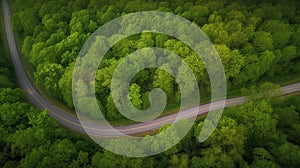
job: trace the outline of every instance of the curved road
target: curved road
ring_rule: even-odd
[[[58,107],[54,105],[49,102],[38,93],[28,78],[23,66],[17,49],[13,31],[10,20],[10,13],[9,6],[7,0],[2,0],[2,4],[4,12],[4,19],[6,35],[13,63],[16,73],[19,84],[26,93],[29,101],[35,106],[40,109],[47,109],[51,117],[55,119],[62,125],[72,129],[79,132],[92,134],[96,136],[104,137],[108,137],[121,136],[118,134],[109,127],[96,125],[89,123],[84,123],[86,131],[82,128],[80,123],[76,117],[68,114]],[[121,126],[115,127],[115,129],[127,135],[134,134],[142,133],[148,131],[158,129],[167,123],[171,123],[178,119],[188,118],[195,117],[195,110],[199,110],[198,115],[204,114],[208,112],[211,104],[206,104],[198,107],[193,108],[183,111],[180,115],[176,114],[173,114],[147,122],[125,126]],[[300,83],[294,83],[296,84],[289,85],[282,87],[284,94],[287,94],[300,91]],[[239,98],[228,99],[226,100],[225,107],[241,104],[246,101],[244,97],[237,97]],[[213,109],[218,109],[222,102],[213,102],[212,105]]]

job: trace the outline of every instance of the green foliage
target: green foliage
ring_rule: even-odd
[[[34,74],[37,84],[38,84],[44,88],[48,93],[55,97],[56,97],[60,98],[61,94],[60,92],[59,81],[61,78],[64,72],[64,71],[63,67],[59,64],[54,64],[56,63],[50,64],[52,63],[49,63],[45,64],[41,64],[37,67],[37,71]]]
[[[256,168],[263,168],[267,167],[272,168],[279,168],[279,165],[275,163],[275,161],[273,157],[268,151],[263,148],[255,148],[253,151],[254,158],[252,163],[251,166],[251,167]]]
[[[299,158],[300,156],[300,147],[296,145],[289,143],[285,143],[274,150],[274,155],[278,162],[282,167],[298,167],[300,164]]]
[[[299,37],[299,20],[297,14],[296,2],[282,3],[265,3],[222,1],[213,2],[201,1],[190,2],[180,0],[172,3],[151,1],[147,2],[139,0],[100,2],[92,0],[88,2],[82,0],[64,1],[57,2],[52,0],[45,2],[39,0],[35,3],[31,1],[24,5],[20,0],[16,0],[13,4],[14,12],[12,19],[16,30],[24,36],[22,52],[32,65],[35,71],[35,79],[38,85],[56,98],[62,101],[69,107],[73,107],[71,91],[72,83],[71,84],[72,68],[76,57],[86,39],[100,26],[111,20],[127,13],[149,10],[167,11],[181,16],[199,25],[215,45],[223,63],[226,75],[228,91],[233,92],[241,87],[255,84],[263,79],[271,80],[300,72],[300,68],[295,68],[300,64],[297,56],[300,52],[296,49],[300,46]],[[160,47],[171,51],[182,57],[193,71],[203,96],[209,96],[210,92],[209,77],[203,62],[185,43],[166,35],[146,32],[139,35],[136,35],[123,39],[112,47],[105,57],[99,68],[96,79],[96,94],[105,109],[112,105],[107,105],[110,92],[110,83],[113,72],[122,58],[139,49],[146,47]],[[144,70],[135,76],[132,82],[137,84],[141,87],[140,94],[145,95],[155,87],[160,87],[167,93],[168,97],[176,97],[170,104],[176,103],[179,99],[180,91],[172,77],[161,71],[153,69],[154,70]],[[0,75],[0,85],[10,86],[11,82],[5,77]],[[148,103],[146,96],[141,96],[142,106]],[[115,119],[120,118],[120,116],[111,116],[108,118]],[[171,56],[167,61],[175,61]],[[181,62],[177,62],[174,64],[180,66]],[[173,69],[176,75],[178,70]],[[132,24],[128,23],[129,29]]]
[[[5,103],[15,103],[19,101],[23,101],[24,100],[24,96],[25,96],[21,89],[17,88],[16,89],[8,88],[0,88],[0,105],[1,105]]]
[[[155,87],[163,89],[166,93],[169,98],[174,96],[174,78],[167,72],[161,69],[157,69],[155,73],[153,83],[153,87]],[[164,65],[166,66],[163,68],[166,68],[171,69],[167,67],[169,66],[168,65]]]
[[[286,24],[281,21],[277,20],[271,20],[264,22],[260,29],[270,32],[272,35],[273,43],[275,48],[281,48],[287,45],[288,42],[292,35],[292,30],[289,24]]]
[[[66,68],[64,73],[60,79],[59,80],[59,88],[61,91],[63,98],[66,103],[68,107],[72,108],[73,107],[72,92],[72,88],[70,87],[68,87],[72,85],[72,80],[74,64],[71,64],[70,66]]]
[[[11,68],[12,68],[10,64],[9,60],[7,60],[7,56],[4,52],[2,47],[3,47],[2,39],[0,37],[0,88],[9,87],[15,87],[14,82],[13,76],[10,72]],[[0,99],[1,100],[1,96]],[[3,101],[0,101],[1,102]]]
[[[225,72],[227,80],[232,81],[234,81],[229,84],[236,85],[240,84],[239,81],[241,70],[244,66],[245,62],[245,57],[242,56],[238,50],[234,50],[232,51],[225,45],[215,45],[216,49],[218,52],[220,56],[223,63],[224,64],[228,66],[225,67]]]
[[[259,32],[255,32],[253,40],[253,44],[256,49],[257,52],[262,52],[266,50],[272,50],[274,49],[273,45],[273,41],[271,33],[263,31],[257,31]]]
[[[247,145],[250,147],[263,147],[271,145],[271,143],[263,143],[266,142],[276,142],[277,139],[279,139],[279,135],[277,130],[276,129],[277,122],[276,117],[277,116],[273,114],[273,110],[269,102],[265,100],[260,100],[262,101],[253,101],[241,106],[240,111],[238,111],[232,110],[236,112],[234,113],[229,113],[231,117],[237,118],[236,119],[238,123],[244,124],[247,128],[247,136],[249,137],[247,141]]]
[[[238,126],[235,120],[227,117],[223,117],[219,123],[218,127],[205,143],[206,148],[202,149],[202,154],[206,157],[202,161],[200,165],[204,166],[210,162],[209,164],[213,164],[218,167],[217,165],[223,165],[223,167],[232,167],[235,165],[241,165],[243,160],[242,156],[244,152],[244,145],[246,138],[246,129],[242,125]],[[215,163],[211,163],[213,159]],[[201,123],[199,126],[202,127]],[[216,158],[221,158],[217,160]]]
[[[142,103],[140,91],[141,90],[139,85],[138,85],[134,83],[134,84],[131,85],[129,89],[130,92],[129,97],[132,103],[136,108],[140,109],[142,105]]]
[[[86,39],[101,25],[117,17],[128,13],[147,10],[154,10],[171,12],[186,18],[199,25],[215,45],[224,65],[229,92],[253,85],[261,85],[259,88],[247,91],[257,96],[241,106],[227,109],[217,128],[209,139],[203,145],[197,142],[203,123],[201,120],[179,144],[162,154],[145,158],[130,158],[117,155],[102,149],[82,135],[71,133],[48,116],[47,112],[35,109],[25,102],[24,93],[15,86],[9,62],[5,60],[5,55],[1,49],[0,57],[0,167],[275,167],[299,167],[300,104],[298,96],[283,101],[274,98],[279,92],[268,92],[279,87],[268,83],[262,85],[260,81],[267,81],[299,73],[300,21],[297,1],[282,2],[234,1],[230,0],[212,1],[201,0],[192,2],[179,0],[173,2],[143,1],[139,0],[127,1],[72,0],[28,1],[16,0],[11,2],[13,9],[12,19],[14,28],[24,38],[22,52],[35,71],[34,76],[36,83],[54,97],[65,102],[71,108],[73,107],[72,94],[72,76],[75,58]],[[193,71],[204,97],[209,95],[209,78],[202,60],[184,43],[166,35],[150,33],[143,33],[120,40],[105,56],[96,75],[96,94],[99,100],[99,105],[107,119],[116,120],[124,118],[116,108],[110,92],[111,77],[122,58],[138,49],[146,47],[158,47],[165,48],[181,56]],[[150,90],[156,87],[162,88],[170,98],[180,98],[180,91],[173,77],[164,71],[157,69],[148,69],[140,72],[133,78],[130,88],[130,99],[135,107],[145,109],[151,106],[148,99]],[[178,75],[184,78],[187,71],[181,66],[182,62],[171,62],[181,68],[179,70],[171,69]],[[127,151],[134,144],[113,144]],[[175,140],[168,137],[159,137],[168,142]],[[158,148],[157,144],[146,144],[151,145],[154,150]],[[189,92],[195,91],[190,86],[186,86]],[[175,61],[170,55],[166,61]],[[81,88],[80,92],[84,93],[85,89]],[[159,130],[164,131],[168,126]]]

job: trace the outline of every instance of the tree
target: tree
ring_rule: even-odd
[[[26,36],[23,42],[22,49],[22,54],[26,55],[25,56],[25,57],[30,58],[30,53],[32,49],[32,47],[35,42],[34,43],[34,38],[31,36]]]
[[[300,157],[300,147],[298,146],[287,142],[287,143],[284,144],[280,146],[272,152],[279,164],[283,167],[298,167],[300,166],[300,162],[298,158]]]
[[[216,49],[218,52],[220,56],[225,69],[226,79],[230,81],[232,85],[235,85],[240,84],[237,78],[239,78],[240,77],[240,73],[245,63],[245,57],[242,56],[238,50],[235,50],[231,51],[227,46],[223,45],[215,45]]]
[[[25,129],[23,128],[27,126],[20,123],[24,123],[28,122],[26,112],[31,110],[30,106],[29,105],[25,103],[16,102],[11,104],[9,103],[7,103],[0,105],[0,115],[1,121],[4,126],[11,131],[12,130],[23,129]]]
[[[109,6],[105,12],[103,13],[98,12],[97,15],[99,17],[96,17],[100,19],[99,20],[98,22],[102,25],[116,18],[121,14],[118,13],[120,13],[118,9],[114,6]]]
[[[229,20],[224,20],[227,22],[231,20],[235,20],[243,22],[246,20],[246,16],[240,11],[235,9],[233,9],[227,13],[226,14],[227,18],[225,18]]]
[[[42,18],[46,15],[53,14],[60,10],[61,6],[62,5],[66,5],[66,3],[65,3],[66,1],[60,1],[59,3],[55,1],[47,1],[47,2],[42,4],[41,7],[38,12],[38,16],[41,18]]]
[[[223,117],[220,122],[217,129],[213,133],[205,143],[206,148],[201,151],[205,158],[201,164],[203,166],[207,164],[213,164],[209,161],[215,160],[215,158],[221,158],[217,162],[212,165],[222,165],[226,167],[230,167],[233,165],[241,165],[243,160],[242,156],[244,152],[244,142],[246,139],[246,129],[242,126],[238,126],[235,120],[227,117]],[[196,127],[195,137],[198,138],[199,134]],[[202,128],[203,123],[199,123],[198,127]]]
[[[297,70],[298,69],[294,68],[298,66],[294,64],[298,63],[297,62],[293,60],[297,59],[297,50],[295,46],[287,46],[282,49],[281,50],[282,56],[280,60],[279,62],[278,60],[278,64],[280,64],[280,67],[276,67],[275,71],[276,73],[281,75],[286,74],[290,74],[292,72],[296,72],[297,74]]]
[[[40,52],[41,52],[44,47],[45,49],[45,43],[41,42],[37,42],[39,43],[34,43],[32,47],[32,50],[31,50],[29,59],[30,63],[36,67],[43,62],[43,58],[41,57],[40,56]]]
[[[173,96],[174,96],[174,79],[171,74],[162,69],[157,69],[155,72],[154,78],[153,81],[153,87],[155,87],[163,89],[166,93],[169,98]],[[170,69],[168,65],[166,64],[163,66]]]
[[[188,155],[186,154],[182,154],[184,155],[174,155],[172,156],[170,161],[169,162],[171,166],[168,167],[172,168],[174,167],[179,168],[188,168],[189,166],[189,162]]]
[[[21,167],[68,167],[70,162],[72,162],[73,158],[77,151],[76,150],[73,144],[70,140],[65,139],[63,140],[58,140],[53,143],[50,147],[44,146],[43,145],[37,148],[33,149],[31,153],[24,158],[21,162]]]
[[[38,25],[40,20],[39,19],[35,10],[30,8],[27,8],[22,11],[20,11],[17,13],[13,15],[13,17],[12,21],[14,25],[16,25],[17,30],[20,32],[24,31],[24,35],[32,35],[33,33],[34,28]]]
[[[274,49],[273,44],[273,40],[272,36],[269,32],[261,31],[257,31],[259,32],[255,32],[253,39],[253,45],[255,48],[257,52],[262,52],[266,50],[270,50],[270,51]]]
[[[139,40],[138,45],[137,43],[138,49],[140,49],[146,47],[154,47],[155,43],[156,42],[152,39],[154,39],[151,33],[143,33],[142,32],[141,37]]]
[[[191,98],[192,95],[198,95],[194,93],[199,91],[198,88],[196,81],[196,80],[192,71],[187,64],[181,64],[181,65],[178,69],[178,71],[175,78],[179,89],[177,89],[176,96],[177,100],[181,100],[179,98],[180,95],[181,99],[186,99]],[[195,104],[190,104],[191,106],[195,106]],[[195,81],[193,80],[194,78],[195,80]]]
[[[272,34],[273,44],[274,44],[274,48],[279,48],[279,49],[287,45],[287,44],[292,36],[291,26],[290,28],[289,24],[286,24],[281,21],[277,20],[271,20],[264,22],[260,29],[271,33]]]
[[[189,55],[190,55],[192,51],[190,49],[186,44],[181,41],[178,41],[174,39],[168,39],[170,40],[166,41],[164,45],[166,49],[173,52],[183,58],[185,58]]]
[[[242,22],[238,20],[231,20],[227,22],[225,26],[225,29],[228,33],[230,37],[230,41],[227,45],[232,48],[237,48],[243,46],[247,42],[249,37],[248,37],[246,33],[247,33],[246,30],[249,31],[248,29],[244,30]]]
[[[102,67],[100,63],[100,65],[101,69],[98,70],[96,76],[95,82],[95,86],[96,94],[101,102],[107,102],[109,95],[111,87],[111,83],[112,77],[116,67],[117,67],[120,62],[114,59],[110,59],[108,60],[104,60],[100,62],[102,63],[103,61]]]
[[[212,41],[213,43],[218,44],[225,44],[226,46],[230,46],[230,42],[231,43],[229,35],[225,28],[225,23],[223,22],[215,22],[217,23],[205,24],[202,28],[202,29],[208,36]]]
[[[92,157],[92,165],[95,167],[99,168],[103,166],[110,167],[116,167],[116,162],[113,160],[107,160],[109,159],[105,160],[107,161],[103,160],[103,154],[102,154],[98,152]]]
[[[72,86],[72,82],[73,72],[74,64],[71,64],[70,66],[65,69],[64,73],[59,80],[59,87],[61,91],[63,99],[67,105],[68,107],[72,108],[73,106]]]
[[[273,112],[271,104],[266,100],[261,100],[259,101],[251,101],[247,103],[242,105],[238,110],[234,108],[226,113],[226,115],[235,119],[239,123],[244,125],[247,129],[247,138],[246,143],[247,148],[260,147],[269,147],[273,144],[281,141],[277,129],[276,130],[277,124],[277,119],[276,121],[277,116]]]
[[[300,128],[299,119],[300,121],[299,113],[297,113],[296,106],[295,107],[294,103],[289,103],[287,100],[282,102],[282,101],[280,98],[279,100],[275,100],[272,102],[273,104],[276,108],[274,108],[274,112],[278,115],[278,128],[283,131],[283,133],[287,135],[287,139],[288,141],[298,145],[300,144],[300,137],[298,136],[300,132]]]
[[[92,27],[92,28],[90,26],[92,21],[95,22],[94,18],[95,19],[96,18],[94,13],[92,13],[92,10],[84,9],[82,10],[73,12],[72,14],[72,18],[70,22],[70,26],[71,34],[77,32],[81,34],[87,33],[91,31],[93,29],[96,29]]]
[[[256,168],[263,168],[267,167],[272,168],[279,168],[279,165],[276,164],[274,159],[272,155],[268,151],[263,148],[254,148],[253,153],[254,157],[253,161],[251,165],[251,167]]]
[[[272,64],[272,63],[275,58],[274,54],[271,52],[267,50],[263,52],[262,52],[259,57],[256,55],[247,55],[247,57],[245,61],[245,67],[243,70],[243,74],[245,74],[241,76],[236,80],[240,81],[240,83],[248,82],[252,83],[257,81],[260,77],[266,73]]]
[[[86,152],[84,152],[80,151],[78,155],[77,159],[73,160],[71,164],[70,163],[69,167],[78,168],[87,167],[88,163],[89,165],[89,160],[88,155],[90,155]]]
[[[64,72],[64,71],[63,67],[59,64],[52,63],[54,64],[48,63],[44,63],[46,64],[41,64],[37,67],[37,71],[34,74],[35,79],[38,85],[45,89],[48,93],[55,97],[60,98],[61,94],[61,91],[58,83]]]
[[[120,114],[115,106],[113,99],[111,95],[111,94],[107,97],[106,110],[105,117],[109,120],[116,120],[122,118],[121,114]]]
[[[187,7],[188,9],[182,12],[181,16],[191,21],[193,21],[197,23],[199,25],[204,25],[207,21],[206,17],[208,16],[208,8],[206,6],[202,6],[198,5],[199,6],[195,6]]]
[[[192,53],[192,54],[187,56],[184,60],[189,66],[192,69],[197,80],[200,85],[201,86],[205,86],[206,82],[208,79],[208,74],[206,72],[206,68],[203,61],[202,61],[196,53]]]
[[[192,163],[192,167],[195,168],[199,168],[208,167],[208,168],[212,167],[217,168],[221,168],[225,166],[226,165],[222,165],[222,163],[218,161],[221,158],[218,158],[212,155],[208,156],[205,156],[201,158],[196,156],[193,157],[191,163]]]
[[[163,34],[156,34],[155,39],[155,47],[158,47],[163,48],[165,43],[169,38],[167,35]]]
[[[262,17],[260,18],[268,20],[274,19],[275,20],[280,20],[282,18],[282,14],[278,7],[279,6],[274,6],[270,3],[265,3],[267,4],[261,4],[258,8],[253,11],[253,15],[258,17]]]
[[[143,100],[142,102],[141,95],[140,90],[141,90],[140,86],[134,83],[130,85],[129,90],[129,97],[131,101],[131,102],[133,105],[134,106],[139,109],[141,109],[142,105],[141,107]]]
[[[1,105],[5,103],[15,103],[20,102],[24,100],[25,100],[25,95],[21,89],[19,88],[14,89],[10,88],[0,88],[0,105]]]
[[[142,165],[142,158],[134,158],[126,157],[119,155],[117,155],[105,150],[104,153],[96,152],[94,156],[92,158],[92,166],[99,168],[106,167],[137,167],[148,166],[146,165]]]
[[[293,33],[292,41],[293,45],[298,46],[299,48],[300,44],[300,27],[297,27],[295,30],[294,35]]]

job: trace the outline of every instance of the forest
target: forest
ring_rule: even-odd
[[[173,3],[154,1],[104,1],[92,0],[88,1],[82,0],[71,1],[63,0],[58,3],[54,1],[31,1],[24,3],[20,0],[15,0],[12,4],[14,12],[12,18],[14,29],[23,37],[22,53],[29,63],[36,83],[49,95],[66,104],[69,108],[73,108],[72,93],[72,74],[75,60],[83,44],[94,31],[107,22],[117,17],[133,12],[154,10],[159,11],[170,12],[183,17],[197,24],[207,35],[213,43],[220,56],[224,66],[229,94],[238,95],[240,88],[246,87],[267,81],[274,82],[287,76],[291,78],[299,78],[300,66],[299,56],[300,36],[300,17],[297,8],[299,2],[295,1],[266,3],[251,1],[236,1],[224,0],[211,2],[206,0],[192,1],[183,1],[179,0]],[[96,77],[96,94],[99,100],[99,106],[103,109],[104,115],[108,120],[117,120],[122,118],[114,104],[110,89],[111,79],[116,67],[125,56],[139,49],[146,47],[161,47],[171,51],[182,57],[185,62],[190,66],[194,73],[200,88],[200,93],[204,98],[210,95],[210,81],[203,62],[197,56],[186,44],[166,35],[150,33],[143,33],[123,39],[119,42],[106,54],[99,67]],[[167,95],[169,109],[178,103],[180,92],[173,77],[162,69],[145,69],[135,75],[130,86],[130,98],[135,107],[142,109],[148,108],[149,104],[148,96],[150,91],[157,87],[163,89]]]
[[[189,1],[177,0],[169,2],[139,0],[135,1],[63,0],[55,1],[29,0],[25,3],[21,0],[11,0],[10,5],[13,13],[12,18],[14,30],[19,34],[22,44],[21,51],[33,74],[34,80],[46,93],[72,109],[73,105],[71,85],[74,62],[83,44],[96,29],[110,20],[129,13],[152,10],[170,12],[183,17],[197,24],[208,36],[214,44],[224,65],[229,93],[238,95],[252,86],[253,90],[247,90],[253,94],[249,101],[241,105],[225,109],[221,120],[213,134],[203,143],[198,143],[197,139],[203,124],[203,117],[198,120],[185,138],[178,144],[166,152],[154,156],[142,158],[133,158],[117,155],[103,149],[86,136],[62,127],[44,111],[38,110],[27,102],[25,93],[18,87],[10,59],[1,40],[0,59],[0,133],[0,167],[8,168],[21,167],[29,168],[38,167],[146,167],[230,167],[260,168],[271,167],[300,167],[300,94],[278,97],[267,95],[261,97],[256,94],[269,82],[299,78],[300,70],[300,14],[298,1],[246,1],[223,0],[213,1],[205,0]],[[209,79],[203,64],[185,44],[173,38],[159,34],[143,33],[126,38],[114,46],[107,54],[97,73],[96,94],[105,117],[111,120],[122,119],[115,106],[110,92],[110,84],[113,72],[122,59],[132,52],[145,47],[162,47],[172,51],[182,57],[194,71],[200,87],[201,96],[209,96]],[[149,107],[148,95],[150,90],[156,87],[162,88],[166,92],[170,106],[178,103],[178,87],[172,77],[164,71],[157,69],[146,69],[135,75],[130,88],[130,99],[137,108],[144,109]]]
[[[13,168],[18,167],[30,168],[34,167],[47,168],[51,167],[55,168],[62,167],[78,168],[117,167],[176,167],[185,168],[190,167],[194,168],[207,167],[243,167],[247,168],[284,167],[299,167],[300,149],[300,95],[294,95],[287,97],[273,97],[267,94],[263,97],[259,97],[254,94],[250,101],[240,106],[231,107],[225,110],[224,114],[217,128],[209,139],[203,143],[198,143],[197,139],[203,123],[203,119],[198,120],[184,139],[178,144],[164,153],[149,157],[139,158],[133,158],[117,155],[103,149],[85,135],[72,132],[68,129],[62,127],[53,119],[48,116],[47,111],[41,111],[35,108],[26,101],[25,95],[21,89],[16,86],[11,64],[8,60],[6,54],[1,50],[0,65],[1,63],[0,76],[7,82],[1,82],[0,89],[0,131],[2,136],[0,138],[0,166],[4,168]]]

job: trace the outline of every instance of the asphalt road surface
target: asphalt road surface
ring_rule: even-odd
[[[9,47],[10,52],[18,81],[21,87],[26,93],[29,101],[35,106],[40,109],[47,109],[51,117],[55,119],[62,125],[69,128],[79,132],[92,134],[97,136],[104,137],[110,137],[119,136],[116,131],[112,131],[111,127],[98,125],[89,123],[85,123],[85,131],[82,127],[80,123],[76,117],[71,115],[67,113],[62,109],[56,106],[41,96],[34,87],[28,78],[28,77],[20,59],[20,56],[17,49],[13,31],[10,20],[10,13],[9,6],[7,0],[2,0],[2,4],[4,12],[4,19],[6,35]],[[186,110],[182,111],[180,115],[176,114],[173,114],[153,120],[148,122],[129,125],[127,126],[118,126],[113,128],[127,135],[133,134],[137,134],[149,131],[158,129],[163,126],[167,123],[171,123],[179,118],[179,119],[195,117],[195,110],[199,110],[197,115],[200,115],[209,112],[210,104],[204,104],[204,105]],[[300,83],[296,83],[282,87],[284,94],[288,94],[300,91]],[[246,101],[244,97],[237,97],[239,98],[227,99],[224,107],[228,107],[240,104]],[[221,104],[220,102],[215,102],[211,105],[214,109],[218,109]]]

